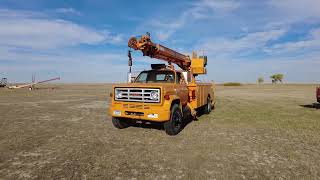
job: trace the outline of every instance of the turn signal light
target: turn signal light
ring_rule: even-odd
[[[165,100],[170,100],[170,95],[166,94],[164,97]]]
[[[196,91],[194,90],[192,90],[192,99],[196,99]]]
[[[113,97],[113,93],[110,93],[110,97]]]

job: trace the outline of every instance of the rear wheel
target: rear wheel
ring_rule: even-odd
[[[212,112],[212,107],[211,100],[208,96],[207,100],[207,104],[205,106],[204,113],[206,114],[210,114],[211,110]]]
[[[113,116],[112,121],[113,125],[117,128],[119,129],[123,129],[128,127],[131,125],[124,119],[114,118]]]
[[[171,109],[171,114],[170,119],[169,121],[164,123],[164,127],[165,131],[168,135],[174,135],[178,134],[181,130],[182,126],[182,119],[183,119],[182,115],[181,110],[178,104],[174,104]]]

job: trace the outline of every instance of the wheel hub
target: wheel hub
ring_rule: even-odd
[[[180,127],[182,123],[181,120],[181,115],[180,117],[178,112],[175,112],[173,116],[173,124],[175,128],[179,128]]]

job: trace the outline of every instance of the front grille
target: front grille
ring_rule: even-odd
[[[123,108],[130,109],[150,109],[150,106],[141,104],[123,104]]]
[[[152,103],[156,103],[160,102],[160,89],[139,88],[115,88],[115,100],[117,101],[136,102],[143,102]],[[151,92],[152,91],[156,91],[158,94],[159,95],[157,100],[153,100],[150,98]],[[116,95],[116,91],[120,91],[121,93],[121,97],[117,97]]]

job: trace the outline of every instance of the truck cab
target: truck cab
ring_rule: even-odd
[[[186,105],[188,101],[188,89],[185,78],[183,76],[181,71],[172,70],[170,69],[163,68],[161,69],[155,69],[141,72],[137,78],[135,79],[134,84],[157,84],[157,83],[162,85],[168,95],[173,93],[176,92],[179,97],[180,102],[182,105]]]

